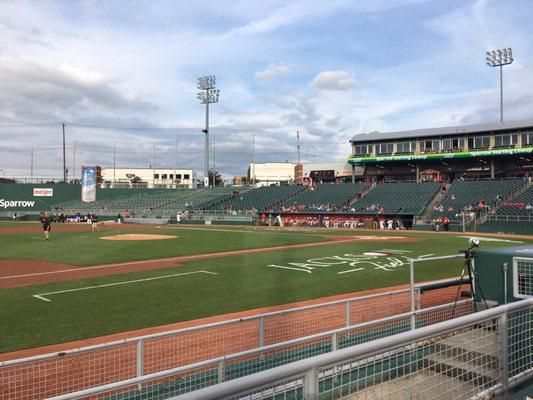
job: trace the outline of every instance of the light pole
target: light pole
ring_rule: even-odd
[[[213,74],[209,76],[205,76],[198,78],[197,88],[199,91],[197,97],[201,104],[205,104],[206,108],[205,129],[201,131],[205,134],[205,169],[204,186],[209,188],[209,104],[218,102],[220,90],[215,89],[216,82],[216,78]]]
[[[486,52],[486,64],[491,67],[500,67],[500,122],[503,122],[503,66],[511,64],[514,61],[512,53],[512,49],[510,47],[508,48],[494,50],[490,52]]]
[[[63,142],[62,140],[63,150],[63,181],[66,185],[67,181],[67,177],[66,158],[65,137],[65,123],[62,123],[62,136]]]

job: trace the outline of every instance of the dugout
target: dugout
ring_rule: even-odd
[[[474,293],[475,299],[478,304],[484,305],[483,296],[490,307],[533,297],[533,245],[524,245],[503,248],[477,249],[474,252]]]

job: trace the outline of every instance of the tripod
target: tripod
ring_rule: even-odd
[[[461,288],[465,274],[465,272],[468,273],[468,277],[471,289],[472,299],[474,296],[474,280],[473,280],[475,273],[472,262],[475,256],[476,255],[472,252],[473,246],[470,246],[467,250],[463,250],[465,257],[464,263],[464,267],[461,273],[458,290],[455,300],[452,314],[452,318],[454,318],[457,304],[460,294]],[[482,300],[483,300],[486,310],[488,307],[487,302],[480,284],[478,281],[478,286]],[[474,298],[474,311],[477,312],[477,305]]]

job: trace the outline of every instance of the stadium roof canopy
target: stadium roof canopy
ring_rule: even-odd
[[[404,139],[434,137],[439,136],[471,134],[488,132],[503,131],[514,129],[529,128],[533,128],[533,118],[529,118],[521,121],[501,122],[467,125],[449,127],[418,129],[405,131],[387,132],[374,132],[363,134],[357,134],[352,137],[351,142],[361,142]]]

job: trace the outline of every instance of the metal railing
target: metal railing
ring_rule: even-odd
[[[54,353],[0,362],[0,400],[47,398],[128,379],[136,378],[162,371],[203,361],[225,355],[253,349],[395,315],[411,310],[410,288],[390,292],[352,298],[274,312],[266,313],[188,328],[180,329]],[[420,303],[419,287],[416,291],[417,309]]]
[[[497,214],[488,216],[487,220],[492,221],[498,221],[519,222],[533,222],[533,209],[531,215],[499,215]]]
[[[533,338],[533,299],[528,299],[396,335],[299,361],[195,391],[172,399],[193,400],[224,399],[337,399],[341,398],[360,399],[470,399],[491,398],[533,378],[533,351],[531,345]]]
[[[456,317],[469,314],[472,309],[472,299],[461,301],[401,314],[385,318],[291,340],[246,351],[223,356],[190,365],[152,374],[136,379],[125,380],[125,381],[55,397],[48,400],[97,399],[112,396],[136,397],[140,395],[144,399],[158,400],[167,399],[173,395],[190,393],[201,388],[260,372],[296,361],[379,339],[412,329],[410,321],[414,315],[418,327],[427,326]]]

